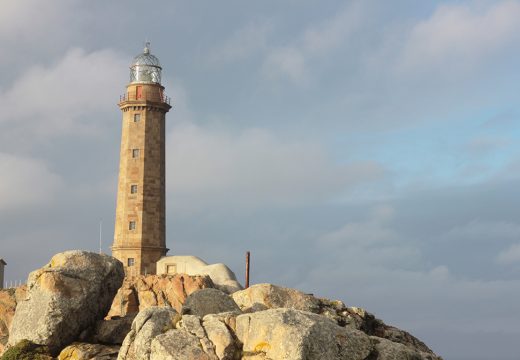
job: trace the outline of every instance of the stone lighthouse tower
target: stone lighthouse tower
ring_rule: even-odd
[[[122,129],[117,201],[114,241],[111,253],[124,264],[126,275],[156,274],[156,262],[167,253],[165,237],[165,115],[170,109],[170,99],[164,95],[164,88],[161,84],[161,67],[158,59],[150,53],[149,42],[142,53],[135,57],[130,69],[130,82],[127,86],[126,94],[121,97],[119,105],[122,112]]]

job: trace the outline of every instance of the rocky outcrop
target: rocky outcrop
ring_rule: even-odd
[[[424,343],[407,332],[388,325],[370,313],[361,308],[355,307],[347,307],[342,301],[332,301],[327,299],[319,298],[306,294],[295,289],[291,289],[277,286],[270,284],[257,284],[247,289],[233,293],[232,296],[235,301],[244,312],[254,312],[259,310],[283,308],[288,308],[312,312],[316,314],[321,315],[333,321],[340,326],[353,328],[361,331],[370,336],[389,340],[393,343],[402,344],[413,352],[418,352],[423,354],[421,358],[427,359],[426,354],[434,354]]]
[[[268,284],[260,284],[229,295],[215,288],[209,276],[172,275],[143,276],[125,280],[112,305],[112,316],[104,317],[122,280],[122,264],[111,257],[76,251],[56,255],[47,266],[30,274],[27,289],[0,291],[0,334],[5,342],[10,325],[9,347],[0,360],[23,359],[52,359],[51,353],[59,359],[122,360],[204,359],[213,360],[266,360],[270,359],[313,360],[441,360],[422,342],[407,332],[388,325],[363,309],[355,307],[348,307],[342,302],[318,298],[300,291]]]
[[[132,278],[126,278],[114,299],[108,317],[122,317],[128,314],[135,314],[147,308],[155,306],[161,306],[172,307],[180,312],[183,305],[189,295],[197,290],[207,288],[214,288],[214,284],[208,276],[193,276],[182,274],[174,275],[156,275],[140,276]]]
[[[196,315],[200,317],[203,317],[208,314],[215,314],[225,312],[240,312],[240,309],[230,296],[217,289],[208,288],[196,291],[189,296],[188,296],[182,309],[182,313]]]
[[[122,264],[117,260],[109,256],[81,251],[70,251],[55,255],[47,265],[42,268],[31,273],[28,280],[26,297],[18,303],[9,336],[9,345],[15,345],[20,341],[26,339],[34,343],[48,346],[52,349],[60,349],[76,340],[82,331],[91,326],[106,315],[115,294],[122,283],[124,275]]]

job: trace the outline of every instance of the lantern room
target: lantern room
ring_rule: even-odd
[[[144,83],[161,84],[161,73],[162,69],[159,62],[158,58],[150,53],[150,44],[151,43],[147,42],[144,49],[142,54],[137,55],[134,59],[132,64],[130,68],[130,83]]]

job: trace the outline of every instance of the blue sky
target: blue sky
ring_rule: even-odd
[[[113,233],[121,115],[116,105],[129,78],[128,66],[147,38],[162,63],[164,84],[175,105],[167,118],[167,238],[171,254],[195,254],[210,262],[224,262],[242,277],[245,250],[253,251],[253,282],[270,282],[345,301],[348,305],[364,307],[386,321],[414,333],[446,359],[514,359],[518,335],[520,283],[520,135],[518,94],[520,89],[520,1],[414,1],[410,0],[211,2],[155,1],[144,6],[142,2],[57,0],[43,4],[36,1],[22,0],[3,4],[0,16],[0,169],[0,254],[7,262],[7,281],[21,280],[59,251],[78,248],[97,251],[99,221],[103,222],[103,249],[108,253]]]

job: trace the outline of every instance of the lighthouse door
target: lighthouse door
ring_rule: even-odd
[[[142,86],[136,86],[136,98],[137,100],[142,98]]]

